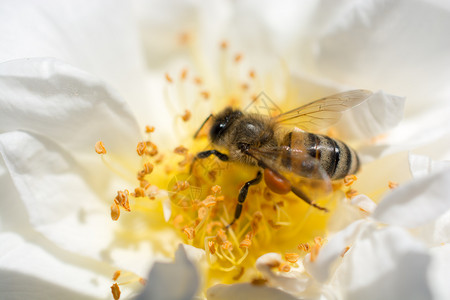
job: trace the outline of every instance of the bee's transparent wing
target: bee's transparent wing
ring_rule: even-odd
[[[272,118],[276,123],[280,123],[284,125],[291,125],[307,131],[311,131],[323,129],[336,123],[340,118],[343,112],[361,103],[373,94],[371,91],[359,89],[360,90],[353,90],[340,93],[323,98],[281,114]]]
[[[290,183],[294,193],[307,202],[312,202],[329,194],[332,190],[332,186],[330,177],[317,159],[309,155],[302,149],[292,149],[286,146],[279,146],[269,150],[258,148],[251,148],[247,150],[248,154],[257,160],[262,168],[267,168],[274,172],[279,174],[286,178]],[[300,192],[303,196],[299,195]]]

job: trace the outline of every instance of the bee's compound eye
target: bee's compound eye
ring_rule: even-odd
[[[291,185],[289,181],[285,178],[280,175],[277,174],[271,170],[267,168],[265,169],[264,170],[264,179],[266,184],[269,189],[275,193],[280,194],[285,194],[291,191]]]

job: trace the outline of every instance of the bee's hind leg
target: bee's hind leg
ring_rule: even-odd
[[[228,155],[227,155],[216,150],[212,149],[213,150],[208,150],[197,153],[197,154],[194,158],[191,164],[189,174],[191,174],[195,163],[198,159],[203,159],[208,157],[212,155],[216,156],[218,158],[222,161],[228,161],[229,159]]]
[[[328,212],[328,209],[320,206],[316,204],[304,193],[299,189],[293,186],[292,188],[291,186],[291,191],[298,197],[310,205],[318,209],[323,211]]]
[[[251,185],[255,185],[259,183],[261,181],[262,177],[262,172],[260,171],[259,170],[255,178],[245,183],[240,190],[238,198],[238,202],[236,207],[235,212],[234,218],[231,223],[226,226],[226,228],[228,228],[234,224],[236,220],[240,217],[242,211],[243,203],[245,202],[248,192],[248,190]]]

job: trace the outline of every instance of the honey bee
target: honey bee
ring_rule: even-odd
[[[274,193],[285,194],[292,192],[298,197],[312,206],[320,210],[327,211],[327,209],[316,204],[305,190],[305,186],[310,184],[326,190],[331,188],[331,181],[341,179],[348,175],[356,173],[359,169],[360,163],[357,153],[343,142],[324,135],[309,132],[328,127],[339,120],[343,112],[359,104],[371,96],[372,92],[365,90],[353,90],[340,93],[320,99],[273,117],[257,114],[252,114],[228,107],[216,115],[210,115],[204,122],[193,138],[195,138],[206,123],[211,119],[211,126],[209,132],[209,138],[214,149],[199,152],[195,157],[191,165],[191,171],[196,160],[206,158],[213,155],[223,161],[239,163],[259,167],[256,177],[244,183],[239,192],[238,199],[233,219],[229,226],[239,219],[250,186],[258,184],[264,178],[267,187]],[[216,149],[226,150],[228,155]]]

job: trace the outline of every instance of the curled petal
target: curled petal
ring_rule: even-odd
[[[149,275],[145,289],[137,298],[139,300],[191,300],[195,295],[199,286],[200,281],[198,271],[195,265],[190,261],[184,248],[181,244],[175,254],[175,261],[172,263],[164,263],[156,262],[152,268]]]
[[[446,169],[422,178],[414,180],[395,189],[382,200],[375,210],[372,216],[379,221],[393,225],[397,225],[409,228],[414,228],[432,221],[450,209],[450,201],[447,200],[450,193],[450,170]]]

